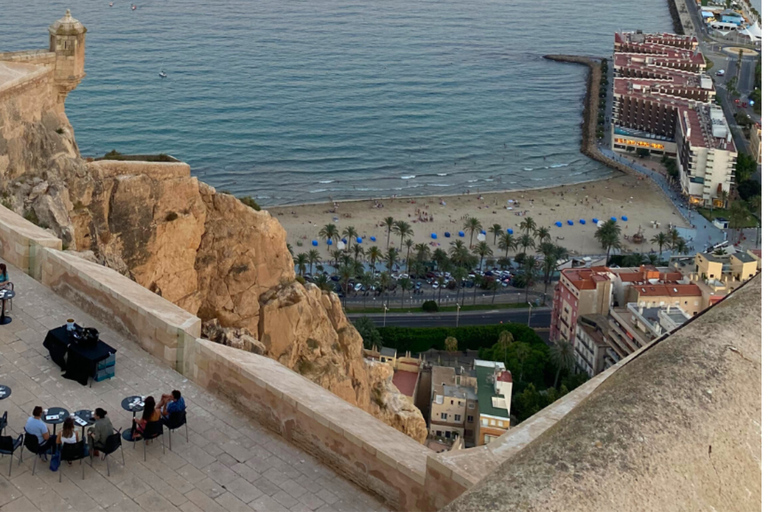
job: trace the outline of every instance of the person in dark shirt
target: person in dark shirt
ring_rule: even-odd
[[[95,423],[88,431],[89,443],[94,456],[99,456],[99,449],[104,449],[105,447],[107,438],[114,433],[114,429],[111,420],[107,416],[107,412],[101,408],[96,408],[94,412]]]
[[[163,419],[167,419],[171,413],[184,411],[186,408],[185,402],[179,390],[173,390],[171,394],[163,394],[160,401],[157,405],[157,409],[161,411]]]

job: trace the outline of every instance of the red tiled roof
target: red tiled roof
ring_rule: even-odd
[[[504,371],[497,374],[497,381],[508,382],[512,382],[512,377],[510,372],[508,371]]]
[[[418,373],[402,371],[397,371],[393,376],[393,383],[401,393],[412,398],[415,388],[418,377]]]

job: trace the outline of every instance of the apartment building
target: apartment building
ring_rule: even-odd
[[[477,394],[480,422],[478,426],[475,440],[476,446],[487,445],[508,430],[510,426],[510,415],[513,385],[511,373],[505,369],[504,363],[480,360],[475,360],[475,367],[477,382]]]
[[[683,276],[677,269],[659,268],[649,265],[644,265],[639,267],[609,268],[605,266],[586,268],[562,269],[559,282],[555,286],[550,331],[550,340],[562,339],[574,342],[576,333],[576,322],[580,316],[592,314],[607,315],[612,306],[623,306],[631,299],[630,286],[637,284],[649,284],[671,282],[677,283]]]
[[[680,308],[669,304],[663,307],[646,306],[640,303],[629,302],[625,307],[612,308],[607,315],[585,315],[578,318],[574,346],[574,353],[577,366],[591,377],[603,371],[661,336],[670,332],[686,322],[692,317]]]
[[[432,371],[432,398],[429,419],[429,434],[435,438],[450,441],[460,438],[464,439],[465,446],[472,447],[475,443],[477,426],[479,422],[478,396],[476,390],[476,377],[470,373],[457,374],[456,370],[452,367],[433,366]]]
[[[716,93],[712,79],[704,73],[706,65],[695,37],[670,35],[633,33],[616,33],[614,45],[614,74],[612,116],[612,148],[616,151],[633,153],[643,148],[649,155],[676,157],[682,189],[691,204],[724,207],[735,179],[734,170],[737,152],[722,109],[713,103]]]
[[[611,329],[607,319],[604,315],[583,315],[577,319],[574,353],[577,366],[591,377],[598,374],[616,363],[621,359],[607,339]]]

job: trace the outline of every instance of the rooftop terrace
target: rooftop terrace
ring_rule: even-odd
[[[142,447],[124,443],[125,466],[119,463],[119,456],[112,460],[110,478],[104,461],[97,460],[85,469],[85,479],[81,480],[80,468],[61,467],[63,481],[44,464],[37,463],[35,475],[31,474],[33,456],[27,451],[19,468],[17,451],[11,478],[8,478],[8,459],[0,459],[0,511],[64,510],[153,511],[159,510],[206,511],[333,511],[385,510],[380,502],[303,451],[241,414],[226,401],[192,383],[132,342],[64,300],[17,268],[9,265],[9,273],[18,293],[13,302],[12,323],[0,327],[0,382],[13,388],[11,396],[0,402],[0,412],[8,410],[9,432],[19,434],[34,405],[46,407],[61,406],[69,410],[104,407],[116,428],[130,426],[131,414],[119,408],[121,399],[130,395],[157,395],[178,388],[187,402],[189,423],[189,443],[178,432],[173,435],[173,452],[166,447],[165,455],[158,441],[147,447],[147,462],[143,461]],[[71,317],[84,325],[98,328],[103,340],[117,349],[117,369],[115,378],[86,387],[61,377],[58,366],[50,360],[42,343],[47,331]]]

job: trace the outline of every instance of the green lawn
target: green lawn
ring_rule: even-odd
[[[730,210],[715,208],[710,212],[709,208],[698,208],[698,212],[707,219],[711,221],[719,217],[727,219],[730,219]],[[758,220],[754,216],[750,216],[746,227],[750,228],[758,226]]]
[[[489,310],[526,308],[529,306],[524,302],[518,303],[481,304],[475,305],[467,304],[461,307],[461,311]],[[365,313],[383,313],[383,307],[379,307],[373,308],[369,307],[365,308],[357,308],[349,304],[346,309],[347,313],[352,313],[356,314]],[[386,311],[390,313],[423,313],[422,307],[413,307],[409,308],[390,308]],[[443,306],[439,308],[439,312],[456,312],[456,305],[451,306]],[[397,300],[392,300],[389,304],[396,304]]]

